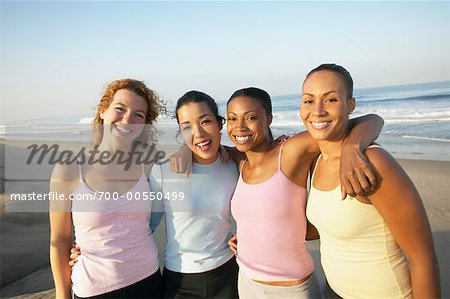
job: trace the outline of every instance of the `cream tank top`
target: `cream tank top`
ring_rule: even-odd
[[[320,244],[321,262],[328,282],[332,289],[340,296],[344,298],[412,298],[412,292],[409,272],[406,259],[401,249],[395,240],[390,230],[377,210],[373,205],[364,203],[353,197],[347,196],[346,200],[341,200],[340,185],[329,191],[321,191],[314,187],[314,174],[321,156],[320,155],[312,176],[307,208],[307,218],[317,229],[320,235]]]
[[[75,294],[80,297],[88,297],[106,293],[131,285],[151,275],[159,270],[158,252],[149,225],[151,206],[151,200],[142,200],[144,194],[150,192],[149,184],[142,165],[142,173],[137,183],[126,193],[121,195],[115,200],[106,200],[105,195],[101,196],[87,185],[83,179],[80,166],[79,171],[80,181],[74,193],[74,199],[72,203],[72,216],[75,229],[75,235],[76,243],[81,247],[81,254],[72,271],[72,287]],[[113,197],[113,193],[107,196]]]

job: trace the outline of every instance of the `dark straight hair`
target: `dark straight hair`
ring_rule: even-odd
[[[176,106],[176,112],[175,110],[177,122],[179,124],[178,114],[178,110],[183,106],[190,103],[205,103],[211,111],[217,120],[220,130],[221,130],[225,122],[225,118],[219,115],[217,103],[214,100],[214,99],[205,93],[194,90],[186,92],[182,97],[178,99]]]

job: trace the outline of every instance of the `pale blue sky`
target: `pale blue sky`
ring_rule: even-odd
[[[105,83],[114,79],[128,77],[143,80],[166,100],[175,100],[190,89],[204,90],[220,102],[226,100],[234,90],[252,85],[265,89],[274,96],[298,93],[304,76],[312,68],[324,62],[335,62],[343,65],[352,73],[357,88],[446,80],[450,80],[450,2],[236,2],[4,2],[0,3],[0,37],[2,122],[7,121],[69,114],[88,113],[98,101]]]

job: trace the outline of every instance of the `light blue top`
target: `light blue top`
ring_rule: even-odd
[[[232,218],[230,210],[231,199],[238,179],[238,172],[234,162],[224,164],[218,159],[210,165],[193,163],[193,169],[189,179],[183,174],[172,173],[169,162],[153,173],[154,178],[161,183],[162,191],[166,198],[162,200],[164,207],[167,240],[164,259],[165,267],[172,271],[184,273],[198,273],[214,269],[226,263],[233,255],[227,243],[232,236]],[[180,192],[184,193],[184,199],[180,201]]]

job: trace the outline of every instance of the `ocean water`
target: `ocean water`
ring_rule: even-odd
[[[377,141],[397,158],[403,158],[450,161],[450,81],[406,85],[360,89],[355,89],[356,108],[351,117],[372,113],[380,115],[385,120],[385,125],[381,134]],[[89,125],[92,115],[72,115],[68,116],[32,120],[18,124],[9,124],[0,126],[0,138],[25,140],[31,137],[37,137],[41,140],[77,140],[88,141],[91,135],[91,126]],[[305,130],[299,115],[300,93],[292,95],[272,96],[273,112],[273,122],[271,127],[275,137],[282,134],[289,135]],[[158,122],[166,131],[168,127],[176,130],[176,121],[169,114],[159,117]],[[219,109],[222,115],[226,115],[226,107],[224,101],[219,101]],[[231,143],[223,132],[223,142],[230,145]],[[169,106],[168,110],[173,112],[174,108]]]

